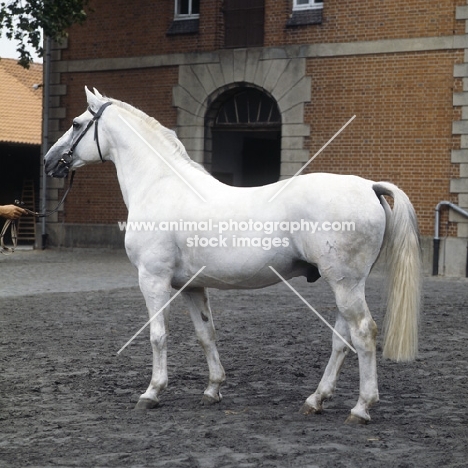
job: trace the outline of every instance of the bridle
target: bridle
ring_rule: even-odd
[[[82,139],[95,123],[94,140],[96,143],[101,161],[106,162],[103,158],[99,142],[98,122],[104,111],[113,102],[107,102],[100,107],[97,112],[92,111],[88,106],[88,111],[94,116],[88,123],[85,128],[72,144],[70,148],[57,163],[64,166],[69,170],[73,161],[73,154],[77,146]],[[0,253],[5,254],[9,254],[13,253],[17,245],[17,226],[15,220],[7,219],[0,233]],[[75,171],[72,170],[67,189],[57,206],[52,210],[39,213],[22,207],[26,214],[39,218],[44,218],[56,213],[63,204],[72,187]],[[7,247],[4,242],[4,237],[10,227],[11,229],[11,238],[13,247]],[[18,206],[24,205],[22,201],[15,200],[14,204]]]
[[[103,158],[99,142],[98,122],[103,113],[106,108],[112,104],[111,102],[107,102],[101,106],[97,112],[92,111],[88,106],[88,111],[94,116],[88,123],[85,128],[72,144],[70,148],[61,158],[58,163],[65,166],[68,170],[73,162],[73,154],[77,146],[82,139],[86,134],[93,124],[95,124],[94,141],[96,141],[97,146],[99,155],[102,162],[106,162]]]

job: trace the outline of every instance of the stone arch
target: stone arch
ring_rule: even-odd
[[[304,103],[310,102],[311,90],[311,80],[306,75],[306,60],[302,58],[289,58],[281,51],[271,51],[265,56],[262,49],[243,49],[241,50],[225,50],[213,55],[213,62],[179,66],[179,83],[173,88],[173,104],[177,109],[177,133],[192,158],[198,162],[203,163],[205,159],[205,151],[210,151],[208,140],[205,146],[205,117],[213,101],[229,88],[247,84],[263,90],[277,102],[281,115],[281,178],[292,176],[309,159],[309,152],[304,147],[304,138],[310,135],[310,126],[304,122]]]
[[[276,182],[280,178],[281,162],[281,115],[276,101],[264,90],[247,83],[240,83],[235,86],[230,86],[216,91],[217,98],[208,100],[211,104],[206,112],[205,119],[204,165],[216,178],[230,185],[244,186],[256,186]]]

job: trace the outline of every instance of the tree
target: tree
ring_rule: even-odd
[[[67,35],[66,31],[72,24],[85,22],[86,16],[84,9],[89,0],[11,0],[0,3],[0,37],[5,31],[7,39],[16,40],[19,59],[19,64],[28,69],[32,61],[31,50],[36,51],[39,56],[43,56],[42,34],[59,43]]]

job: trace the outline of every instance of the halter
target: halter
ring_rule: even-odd
[[[59,161],[59,163],[69,169],[73,161],[73,154],[78,144],[95,122],[94,142],[95,140],[96,142],[100,158],[103,163],[106,161],[103,158],[99,142],[98,126],[98,122],[105,109],[113,103],[107,102],[101,106],[97,112],[92,111],[88,106],[88,111],[94,116],[88,123],[86,127],[73,143],[70,148],[62,157]],[[7,220],[4,225],[0,233],[0,253],[5,254],[13,253],[17,245],[17,227],[14,220]],[[69,182],[68,187],[56,208],[50,211],[46,211],[41,213],[32,211],[23,207],[27,215],[31,215],[40,218],[47,217],[56,212],[57,212],[64,202],[72,186],[75,173],[73,170]],[[9,228],[11,228],[11,239],[14,247],[7,247],[4,242],[4,237]],[[15,204],[19,206],[23,204],[20,200],[15,200]]]
[[[78,144],[86,134],[93,124],[95,124],[94,141],[96,141],[97,146],[100,158],[102,162],[106,162],[103,158],[99,142],[98,122],[103,113],[106,108],[112,104],[111,102],[107,102],[101,106],[97,112],[92,111],[88,106],[88,111],[94,116],[88,123],[86,127],[80,135],[76,139],[72,144],[70,148],[62,157],[59,161],[59,164],[64,165],[68,170],[73,162],[73,154]]]

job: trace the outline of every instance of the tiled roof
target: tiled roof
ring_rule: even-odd
[[[41,141],[42,119],[42,87],[35,90],[33,84],[43,84],[42,64],[32,64],[28,70],[17,64],[17,60],[1,58],[0,63],[0,142],[7,142],[39,145]]]

